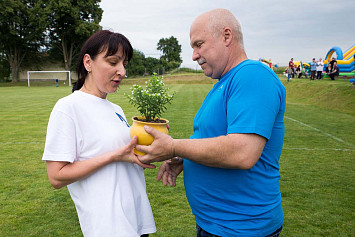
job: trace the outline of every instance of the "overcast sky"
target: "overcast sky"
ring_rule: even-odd
[[[100,6],[104,10],[102,20],[100,24],[105,29],[109,29],[124,34],[131,42],[134,48],[144,53],[146,57],[159,57],[161,52],[156,50],[159,39],[173,36],[177,38],[182,48],[181,56],[183,60],[182,66],[193,68],[197,68],[197,63],[191,60],[192,52],[189,42],[189,32],[191,23],[197,16],[206,11],[217,8],[225,8],[229,10],[241,21],[244,39],[245,50],[249,58],[258,60],[260,58],[271,59],[273,63],[280,65],[286,65],[292,56],[296,62],[300,60],[310,62],[312,58],[324,58],[332,46],[339,46],[344,52],[355,44],[355,0],[298,0],[294,1],[272,0],[149,0],[101,0]]]

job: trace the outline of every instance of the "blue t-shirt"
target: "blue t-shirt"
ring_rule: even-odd
[[[312,71],[316,71],[317,64],[315,62],[311,62],[310,65],[311,72]]]
[[[239,64],[223,76],[214,86],[205,99],[195,117],[193,127],[194,133],[190,139],[218,137],[232,133],[253,133],[263,136],[268,140],[260,158],[254,166],[248,170],[215,168],[201,165],[185,159],[184,164],[184,180],[187,197],[198,225],[210,233],[221,236],[264,236],[273,232],[282,225],[284,217],[281,204],[281,195],[279,187],[279,160],[283,144],[284,134],[284,116],[286,100],[286,91],[276,74],[265,65],[259,62],[251,60],[246,60]]]

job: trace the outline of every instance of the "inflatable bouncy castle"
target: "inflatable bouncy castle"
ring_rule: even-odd
[[[355,61],[354,63],[355,48],[355,44],[352,46],[347,50],[343,53],[340,47],[335,46],[330,49],[326,55],[324,63],[324,71],[333,57],[337,60],[337,64],[339,68],[339,72],[344,75],[354,76],[355,72],[354,74],[354,69]],[[332,55],[335,53],[336,57]]]

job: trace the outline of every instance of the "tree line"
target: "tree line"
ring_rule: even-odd
[[[41,65],[45,61],[62,62],[66,71],[75,69],[76,60],[82,45],[87,38],[95,32],[102,29],[100,25],[103,12],[99,5],[101,0],[0,0],[0,79],[7,77],[11,74],[12,81],[19,81],[19,72],[21,68]],[[144,53],[134,49],[134,55],[131,61],[127,66],[128,76],[151,74],[155,72],[160,74],[179,67],[182,61],[180,57],[181,47],[175,37],[171,36],[170,38],[161,38],[157,44],[157,50],[162,51],[162,54],[159,59],[151,57],[145,57]]]

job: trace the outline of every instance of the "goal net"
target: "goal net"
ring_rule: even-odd
[[[69,71],[27,71],[28,87],[30,87],[30,75],[33,74],[40,74],[36,76],[40,78],[38,78],[36,79],[45,80],[43,79],[49,80],[47,79],[54,80],[63,80],[63,79],[59,79],[59,77],[61,78],[64,76],[59,74],[57,73],[63,73],[67,74],[65,76],[68,75],[69,82],[69,86],[71,86],[71,72]],[[65,81],[66,79],[66,78],[64,79]],[[33,78],[32,80],[34,80]]]

